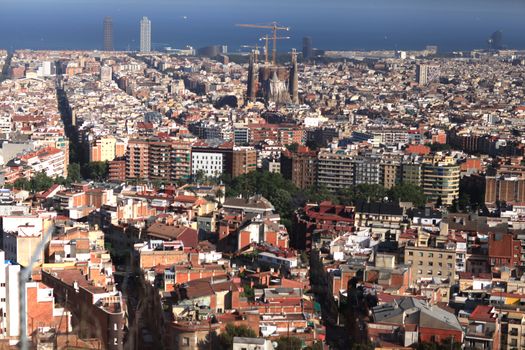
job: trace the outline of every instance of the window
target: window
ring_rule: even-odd
[[[189,338],[187,337],[183,337],[182,341],[182,345],[185,346],[189,346]]]
[[[409,252],[408,253],[409,256],[413,256],[413,252],[411,251]]]

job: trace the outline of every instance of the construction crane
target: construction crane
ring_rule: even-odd
[[[267,25],[247,24],[237,24],[237,26],[242,27],[252,28],[271,29],[272,31],[273,46],[272,51],[272,62],[275,66],[276,60],[276,55],[277,47],[276,49],[277,36],[277,32],[280,31],[289,31],[290,29],[289,27],[277,26],[279,25],[275,22],[274,21],[271,25]]]
[[[268,45],[269,43],[270,37],[268,34],[263,37],[259,39],[260,41],[264,40],[265,42],[265,64],[269,63],[268,62],[268,55],[269,49]],[[276,37],[275,40],[287,40],[292,38],[288,36],[287,36],[285,37]],[[275,58],[274,59],[275,61]],[[275,62],[274,63],[275,65]]]
[[[257,42],[255,46],[249,45],[241,45],[241,48],[248,48],[252,49],[252,53],[254,54],[254,62],[256,63],[258,62],[259,48],[257,44]]]

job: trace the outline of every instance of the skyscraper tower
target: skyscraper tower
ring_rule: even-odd
[[[112,18],[108,16],[107,15],[104,19],[103,24],[104,48],[105,51],[112,51],[114,50],[113,43],[113,25]]]
[[[291,64],[289,82],[289,90],[292,103],[297,104],[299,103],[298,92],[298,74],[297,57],[297,53],[295,49],[293,49],[291,55]]]
[[[140,23],[140,51],[143,52],[150,52],[151,50],[151,22],[148,18],[144,16],[141,20]]]
[[[313,54],[312,39],[311,37],[304,37],[303,40],[303,51],[302,49],[303,55],[303,59],[308,60],[312,58],[313,58]]]

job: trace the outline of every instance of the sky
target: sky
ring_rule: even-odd
[[[188,44],[197,47],[215,44],[228,44],[230,51],[238,51],[241,45],[254,45],[260,36],[266,34],[265,30],[238,28],[235,23],[267,23],[275,21],[292,28],[288,34],[292,39],[280,43],[282,49],[300,48],[302,36],[312,36],[315,47],[323,49],[420,49],[429,44],[436,44],[444,51],[478,48],[486,48],[486,40],[495,29],[503,32],[505,45],[515,48],[525,48],[525,0],[519,0],[268,0],[17,0],[0,0],[0,47],[10,49],[23,48],[48,49],[100,49],[102,45],[102,21],[105,15],[113,17],[115,45],[117,49],[138,48],[139,21],[142,16],[148,16],[152,22],[152,41],[157,48],[165,46],[181,47]]]

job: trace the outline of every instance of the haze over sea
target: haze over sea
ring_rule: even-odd
[[[430,44],[438,45],[441,51],[466,50],[486,47],[486,40],[494,30],[502,30],[505,45],[510,48],[525,49],[525,0],[282,0],[0,0],[0,48],[15,49],[23,48],[38,49],[102,49],[102,22],[104,16],[112,16],[114,25],[115,49],[138,49],[139,21],[142,16],[148,16],[152,22],[152,41],[155,48],[161,48],[165,46],[180,47],[191,45],[197,48],[214,44],[227,44],[230,51],[238,51],[241,45],[254,45],[263,30],[234,27],[236,23],[267,23],[274,20],[291,27],[291,40],[280,42],[280,49],[301,48],[302,36],[312,36],[314,47],[332,50],[356,50],[391,49],[402,50],[421,49]]]

